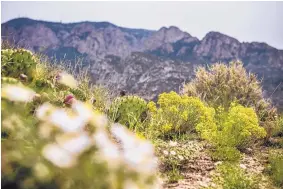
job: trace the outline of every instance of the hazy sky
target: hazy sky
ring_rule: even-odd
[[[283,49],[283,2],[116,2],[23,2],[2,2],[2,13],[1,21],[2,23],[14,18],[21,17],[26,17],[49,21],[75,22],[82,21],[108,21],[122,27],[152,29],[157,30],[163,26],[169,26],[173,25],[201,39],[210,31],[217,31],[236,38],[240,41],[250,42],[253,41],[265,42],[272,46]]]

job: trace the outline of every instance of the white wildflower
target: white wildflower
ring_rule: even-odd
[[[94,126],[96,126],[98,128],[102,128],[102,129],[106,127],[108,123],[108,121],[107,116],[104,115],[99,113],[95,113],[92,118],[91,120]]]
[[[91,141],[89,137],[86,133],[65,133],[65,134],[58,136],[57,136],[56,140],[59,146],[69,152],[73,155],[79,155],[89,147],[91,146]]]
[[[87,106],[85,103],[78,101],[77,101],[73,103],[72,108],[72,109],[76,111],[77,115],[81,118],[86,120],[87,121],[91,118],[92,114],[92,110],[91,107]]]
[[[2,98],[4,98],[8,99],[12,101],[27,102],[29,102],[33,100],[33,98],[36,94],[35,92],[28,88],[22,86],[16,85],[5,85],[2,89]]]
[[[114,159],[114,162],[119,159],[120,155],[118,148],[114,143],[110,141],[106,133],[102,131],[98,131],[100,132],[96,132],[93,136],[93,140],[94,138],[95,143],[104,157],[108,160],[113,161]]]
[[[51,113],[52,109],[53,111],[53,106],[49,103],[45,103],[39,107],[36,111],[36,116],[37,118],[42,120],[46,120],[47,117],[48,119],[48,113]]]
[[[176,152],[174,151],[170,151],[171,156],[172,155],[176,155]]]
[[[137,140],[135,136],[131,133],[125,127],[121,125],[116,123],[111,126],[111,132],[117,139],[121,141],[124,149],[133,148],[136,141]]]
[[[87,124],[87,120],[84,119],[84,117],[81,117],[77,116],[73,117],[69,116],[65,109],[57,109],[53,111],[49,117],[49,121],[53,124],[61,129],[65,132],[70,132],[83,131],[84,126]]]
[[[62,168],[68,168],[74,166],[76,163],[76,158],[70,154],[70,153],[63,149],[58,146],[59,145],[53,144],[47,144],[43,149],[42,154],[44,157],[55,165]]]
[[[146,174],[151,174],[156,170],[157,166],[157,161],[154,155],[154,149],[151,143],[147,141],[141,140],[139,139],[125,128],[125,127],[118,124],[115,124],[111,126],[111,131],[117,139],[118,139],[122,142],[123,152],[123,156],[126,164],[137,171]]]
[[[61,73],[59,78],[58,82],[67,86],[71,88],[76,88],[78,84],[77,83],[77,82],[72,75],[65,73]]]

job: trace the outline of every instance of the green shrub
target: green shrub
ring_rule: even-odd
[[[116,122],[118,122],[130,128],[135,128],[137,124],[138,124],[145,118],[146,114],[147,104],[145,100],[137,96],[122,96],[124,97],[119,97],[114,100],[111,105],[109,111],[109,115],[110,119]]]
[[[274,152],[269,155],[269,162],[268,171],[272,179],[277,186],[282,187],[283,187],[283,152],[279,153],[280,152]]]
[[[4,49],[6,50],[1,50],[1,65],[2,63],[1,74],[4,76],[12,77],[17,78],[22,74],[26,75],[28,79],[32,79],[35,68],[39,61],[37,57],[30,51],[23,49]]]
[[[168,137],[177,136],[181,134],[188,133],[195,131],[196,125],[204,121],[208,122],[212,120],[213,114],[213,109],[208,108],[202,103],[200,99],[194,97],[182,96],[178,95],[177,93],[173,91],[169,93],[164,93],[160,94],[158,100],[157,105],[158,103],[158,109],[153,101],[149,103],[148,102],[148,106],[150,118],[150,126],[154,130],[159,131],[159,134],[164,137]]]
[[[257,182],[257,178],[244,172],[239,166],[239,165],[227,163],[226,163],[219,165],[217,168],[217,172],[221,173],[220,174],[220,177],[217,177],[214,179],[217,185],[224,189],[258,189],[259,187],[258,183]]]
[[[267,139],[271,136],[274,129],[275,129],[276,119],[277,114],[276,109],[271,106],[270,102],[263,98],[262,89],[260,83],[257,79],[255,75],[251,73],[247,73],[241,62],[232,62],[228,65],[222,64],[220,63],[214,64],[206,70],[205,68],[200,68],[196,73],[196,78],[189,83],[185,85],[183,89],[183,93],[191,96],[195,96],[199,97],[211,106],[215,108],[222,107],[226,110],[228,110],[232,102],[236,102],[246,107],[253,107],[256,111],[257,114],[260,121],[260,125],[266,129],[267,133]]]
[[[278,116],[278,117],[276,121],[276,129],[273,130],[275,131],[271,134],[274,136],[281,136],[283,139],[283,115],[282,115]]]
[[[255,112],[252,108],[246,108],[240,105],[232,104],[227,113],[224,109],[219,108],[215,117],[215,122],[204,122],[197,125],[196,129],[200,134],[202,138],[207,140],[215,146],[219,151],[215,153],[218,154],[225,158],[223,159],[238,159],[235,157],[239,157],[239,154],[234,150],[238,149],[242,149],[252,144],[256,140],[265,137],[266,133],[264,129],[259,126],[257,116]],[[227,152],[227,154],[224,153]]]
[[[228,146],[218,146],[211,154],[213,159],[216,160],[227,161],[234,162],[238,161],[241,157],[241,155],[240,151],[237,150],[237,148]]]

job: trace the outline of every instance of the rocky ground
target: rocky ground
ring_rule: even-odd
[[[210,187],[216,187],[216,185],[213,181],[213,177],[217,175],[216,170],[217,165],[223,163],[220,161],[215,161],[210,157],[208,149],[204,144],[204,147],[198,149],[198,151],[194,153],[198,154],[191,159],[186,162],[182,167],[181,173],[184,178],[172,183],[164,182],[163,187],[165,189],[202,189]],[[244,154],[243,152],[240,162],[240,167],[245,170],[245,172],[250,174],[257,175],[259,179],[260,184],[259,189],[280,189],[273,185],[268,177],[264,172],[267,165],[268,156],[269,150],[273,149],[269,147],[264,147],[260,146],[262,147],[252,149],[248,149]],[[281,148],[277,150],[282,150]]]

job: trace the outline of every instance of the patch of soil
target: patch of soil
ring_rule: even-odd
[[[183,189],[198,189],[200,188],[209,186],[209,184],[211,180],[212,172],[215,168],[215,164],[212,160],[202,148],[202,150],[197,157],[196,155],[193,159],[192,159],[188,161],[186,165],[184,165],[182,173],[184,179],[180,180],[176,183],[170,183],[164,184],[164,189],[174,188]]]

